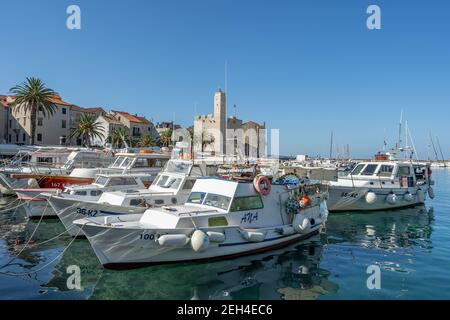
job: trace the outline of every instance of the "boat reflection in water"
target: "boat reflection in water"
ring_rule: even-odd
[[[327,225],[327,238],[329,244],[336,244],[346,242],[359,245],[368,248],[376,248],[391,251],[398,249],[402,249],[420,248],[426,250],[431,250],[432,246],[430,238],[432,231],[431,223],[434,219],[433,208],[428,208],[424,206],[417,206],[419,207],[392,211],[382,211],[369,214],[352,213],[329,215],[329,219]]]

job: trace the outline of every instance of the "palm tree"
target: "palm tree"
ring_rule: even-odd
[[[119,148],[126,143],[131,143],[129,132],[126,128],[122,127],[118,127],[113,130],[110,138],[111,140],[112,146],[115,147]]]
[[[85,113],[81,113],[80,119],[75,128],[73,128],[71,134],[70,132],[69,138],[76,137],[82,139],[82,143],[89,148],[91,145],[92,139],[96,138],[103,139],[105,134],[103,134],[104,130],[100,122],[98,122],[93,114]]]
[[[172,142],[172,133],[173,133],[172,129],[169,129],[165,131],[160,135],[160,142],[161,146],[166,147],[168,147]]]
[[[10,92],[16,97],[12,105],[14,111],[24,110],[26,114],[30,112],[30,124],[31,128],[30,137],[30,144],[34,146],[35,140],[37,115],[40,110],[43,113],[44,117],[49,117],[53,115],[57,106],[50,100],[58,95],[58,93],[49,88],[38,78],[30,77],[32,78],[26,78],[25,82],[10,89]]]
[[[156,142],[155,141],[151,136],[147,135],[143,136],[137,141],[137,147],[152,147],[156,146]]]

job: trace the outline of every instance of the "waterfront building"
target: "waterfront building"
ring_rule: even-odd
[[[260,124],[254,121],[245,122],[237,118],[236,113],[231,117],[227,118],[227,112],[226,93],[219,89],[214,96],[214,113],[206,115],[199,115],[194,118],[194,153],[198,154],[204,152],[214,155],[226,155],[239,157],[240,159],[258,158],[266,155],[266,139],[265,124]]]

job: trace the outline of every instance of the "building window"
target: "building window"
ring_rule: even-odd
[[[9,134],[8,136],[8,140],[11,144],[11,134]]]
[[[23,125],[26,126],[26,118],[23,118]]]
[[[19,133],[16,133],[16,142],[19,142]]]
[[[43,118],[38,118],[38,122],[37,125],[39,126],[43,126]]]
[[[66,108],[62,108],[62,114],[66,114],[67,112]]]
[[[39,133],[37,135],[37,141],[42,142],[42,135],[43,134]]]
[[[62,120],[62,128],[66,128],[66,120]]]
[[[12,120],[10,118],[9,122],[9,126],[11,129],[12,125]]]
[[[24,132],[23,135],[23,140],[22,138],[23,142],[25,142],[26,138],[26,134]]]

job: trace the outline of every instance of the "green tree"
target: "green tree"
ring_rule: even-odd
[[[156,146],[156,142],[155,141],[152,137],[148,135],[144,135],[136,142],[137,147],[143,147],[141,148],[148,147],[152,147]]]
[[[92,139],[96,138],[103,139],[104,137],[104,130],[101,126],[101,123],[98,122],[93,114],[85,113],[81,113],[80,119],[75,128],[72,128],[72,132],[70,133],[69,138],[76,137],[81,139],[84,146],[91,147]]]
[[[131,145],[131,141],[129,132],[126,128],[122,127],[118,127],[113,130],[110,137],[113,149],[114,148],[120,148],[123,146],[125,146],[125,142]]]
[[[172,143],[172,133],[173,133],[172,129],[169,129],[161,133],[160,138],[160,145],[163,147],[167,147],[171,145]]]
[[[14,112],[24,110],[26,114],[30,113],[30,124],[31,128],[30,137],[30,144],[34,146],[35,141],[38,111],[41,111],[45,117],[53,116],[57,106],[50,100],[58,95],[58,93],[49,88],[38,78],[30,77],[32,78],[26,78],[26,81],[10,89],[10,92],[16,97],[12,105]]]

